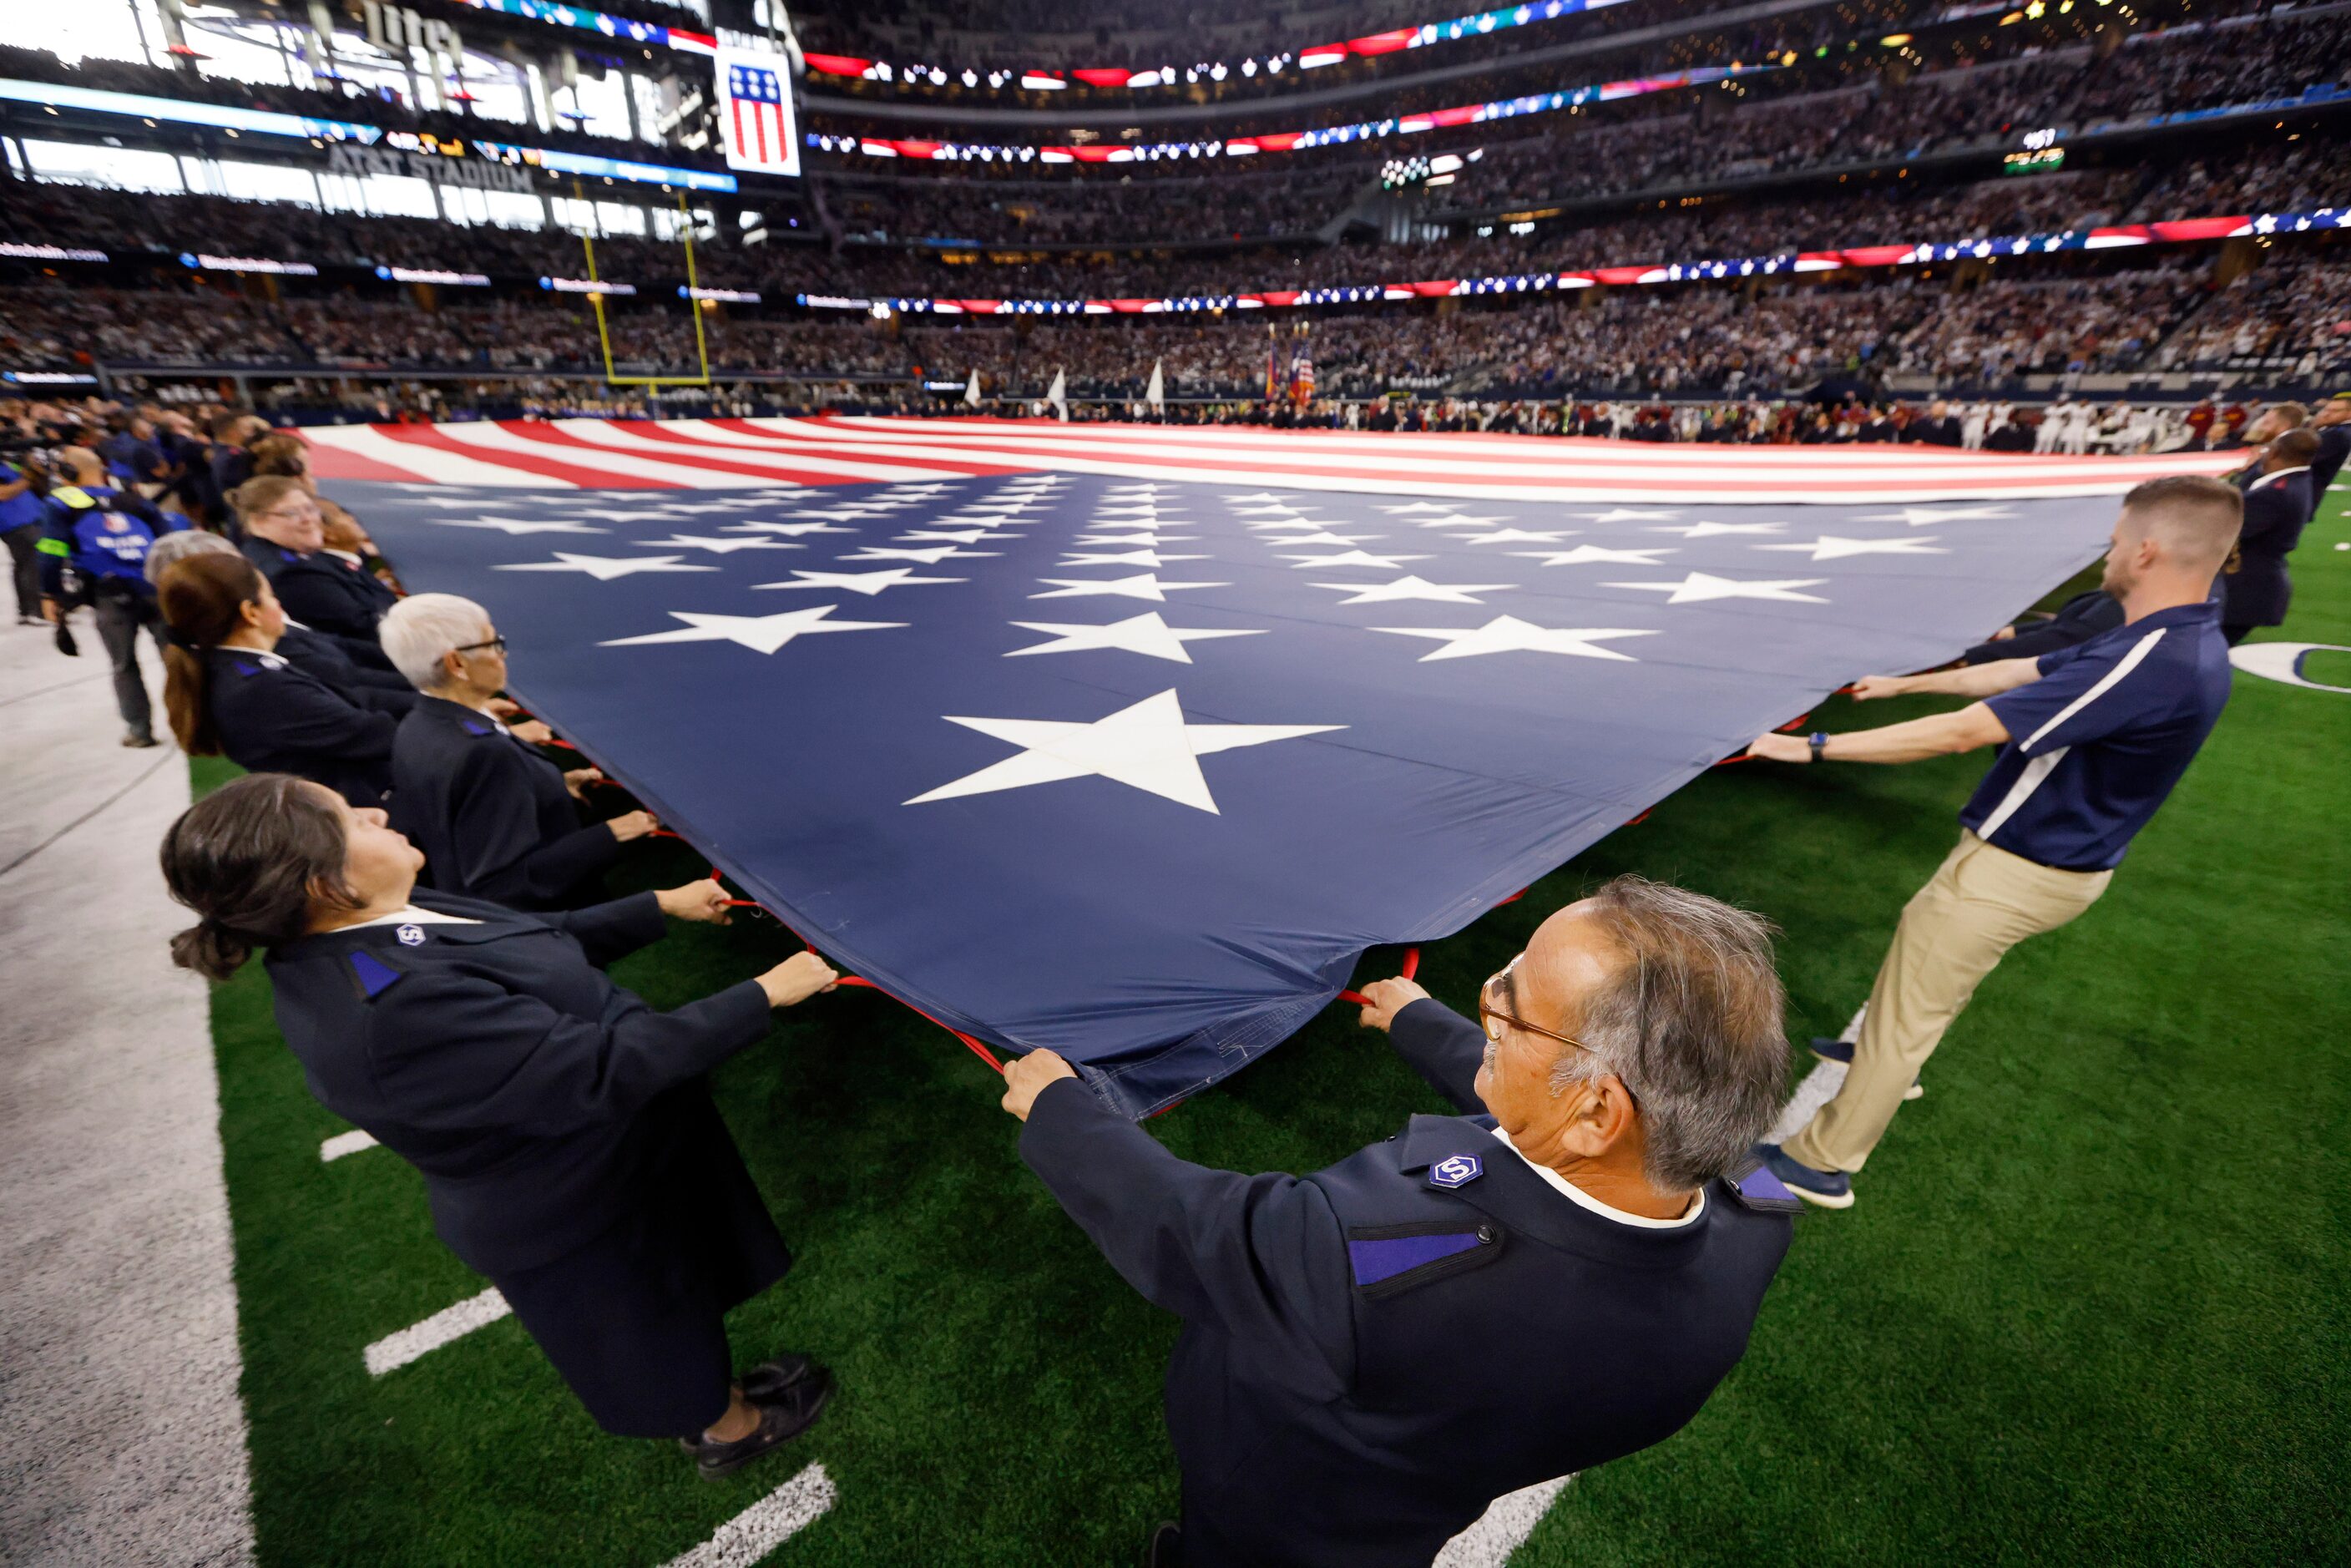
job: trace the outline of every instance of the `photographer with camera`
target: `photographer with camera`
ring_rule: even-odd
[[[36,493],[27,455],[17,453],[0,460],[0,542],[5,543],[16,592],[18,625],[45,625],[39,610],[38,544],[45,510],[42,497]]]
[[[72,609],[89,604],[111,664],[117,705],[127,727],[122,745],[134,747],[154,747],[151,705],[137,659],[138,632],[143,626],[162,652],[161,618],[153,589],[143,577],[147,551],[157,538],[185,527],[184,518],[167,517],[144,498],[105,484],[106,465],[93,450],[78,446],[58,450],[45,498],[38,561],[43,616],[57,625],[59,651],[78,653],[66,622]]]

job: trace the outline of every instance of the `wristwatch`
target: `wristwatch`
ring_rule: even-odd
[[[1817,763],[1824,759],[1824,750],[1830,736],[1823,732],[1813,732],[1807,738],[1811,762]]]

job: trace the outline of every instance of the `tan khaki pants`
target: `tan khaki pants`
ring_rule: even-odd
[[[2086,873],[2050,869],[1983,841],[1964,830],[1960,840],[1932,878],[1907,904],[1873,988],[1847,1076],[1837,1094],[1783,1148],[1792,1157],[1818,1170],[1858,1172],[1889,1124],[1907,1089],[1983,979],[2015,943],[2067,924],[2098,899],[2112,877],[2111,871]]]

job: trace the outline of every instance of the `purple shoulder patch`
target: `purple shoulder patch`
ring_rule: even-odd
[[[365,997],[371,1000],[403,977],[402,972],[394,969],[365,952],[353,952],[349,958]]]
[[[1370,1286],[1430,1263],[1475,1249],[1482,1243],[1475,1230],[1370,1239],[1351,1239],[1347,1245],[1356,1286]]]

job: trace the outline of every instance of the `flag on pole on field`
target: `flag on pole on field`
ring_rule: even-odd
[[[1046,395],[1046,402],[1054,409],[1059,419],[1066,423],[1068,419],[1065,371],[1057,368],[1056,375]]]
[[[981,403],[981,395],[977,372],[976,368],[970,371],[962,396],[963,402],[969,407],[977,408]]]
[[[798,176],[800,172],[799,141],[785,57],[768,52],[720,48],[716,57],[716,78],[718,120],[726,162],[733,169],[781,176]]]
[[[1264,378],[1264,401],[1270,404],[1278,401],[1280,395],[1281,382],[1276,330],[1273,325],[1269,323],[1269,342]]]
[[[1145,392],[1144,400],[1147,406],[1155,411],[1163,410],[1165,400],[1164,371],[1164,361],[1155,360]]]

